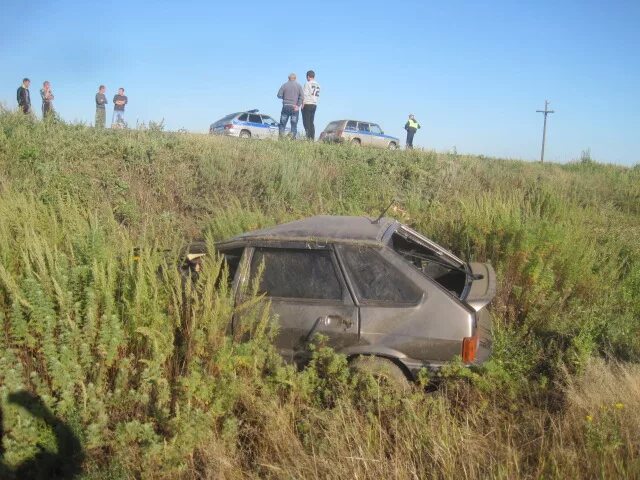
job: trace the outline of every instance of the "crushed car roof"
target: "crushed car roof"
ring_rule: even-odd
[[[283,224],[268,228],[241,234],[222,243],[226,243],[263,239],[269,240],[286,239],[344,241],[355,241],[380,242],[388,228],[399,222],[391,218],[384,217],[378,220],[362,216],[334,216],[322,215],[308,218]]]

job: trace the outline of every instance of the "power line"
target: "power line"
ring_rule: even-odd
[[[542,142],[541,155],[540,162],[543,163],[544,161],[544,156],[546,136],[547,115],[551,113],[556,113],[552,110],[548,110],[549,101],[545,99],[545,109],[543,110],[536,110],[537,113],[543,113],[544,115],[543,131]]]

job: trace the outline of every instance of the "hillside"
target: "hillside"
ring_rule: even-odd
[[[588,162],[560,165],[413,151],[387,151],[299,142],[260,142],[156,131],[99,131],[80,125],[34,122],[12,113],[0,112],[0,396],[4,421],[4,456],[0,476],[15,477],[67,455],[65,465],[85,478],[640,478],[640,227],[640,167],[628,168]],[[180,275],[171,268],[184,241],[197,237],[219,240],[233,234],[315,214],[377,215],[395,198],[391,214],[469,260],[491,261],[500,283],[494,304],[495,352],[487,367],[471,371],[454,363],[442,373],[446,380],[430,394],[419,387],[406,399],[378,388],[371,378],[350,376],[344,359],[318,344],[311,366],[300,373],[284,366],[270,345],[271,323],[257,313],[241,343],[223,335],[233,310],[229,292],[213,282],[221,263],[210,261],[192,299],[183,297]],[[16,391],[36,393],[49,410],[71,428],[83,449],[57,447],[53,430],[17,404]]]

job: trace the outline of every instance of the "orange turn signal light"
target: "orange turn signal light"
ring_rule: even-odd
[[[475,359],[478,347],[479,341],[479,337],[476,335],[472,337],[464,337],[462,345],[462,359],[464,363],[472,363]]]

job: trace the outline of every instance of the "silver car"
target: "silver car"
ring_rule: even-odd
[[[386,135],[378,124],[370,122],[351,120],[339,120],[329,123],[320,136],[320,140],[331,142],[346,142],[358,145],[371,146],[382,148],[395,149],[399,147],[400,143],[399,139],[390,135]]]
[[[496,275],[489,263],[467,263],[425,236],[391,218],[383,217],[374,220],[364,217],[317,216],[239,235],[216,245],[216,250],[227,261],[228,281],[238,304],[248,300],[249,286],[258,284],[257,292],[264,295],[278,320],[279,328],[274,343],[285,359],[302,366],[309,360],[310,351],[308,345],[316,332],[325,335],[330,346],[346,356],[357,367],[361,356],[367,356],[378,367],[390,370],[397,380],[415,379],[421,367],[436,370],[457,356],[468,364],[481,364],[489,358],[492,343],[491,322],[488,306],[496,294]],[[206,254],[206,244],[195,242],[189,247],[183,272],[198,272]],[[230,326],[230,332],[239,327],[241,315],[237,315]]]
[[[279,130],[279,123],[270,116],[265,114],[261,114],[257,109],[230,114],[215,122],[210,125],[209,134],[223,135],[244,138],[255,138],[259,139],[274,138],[278,138]]]

